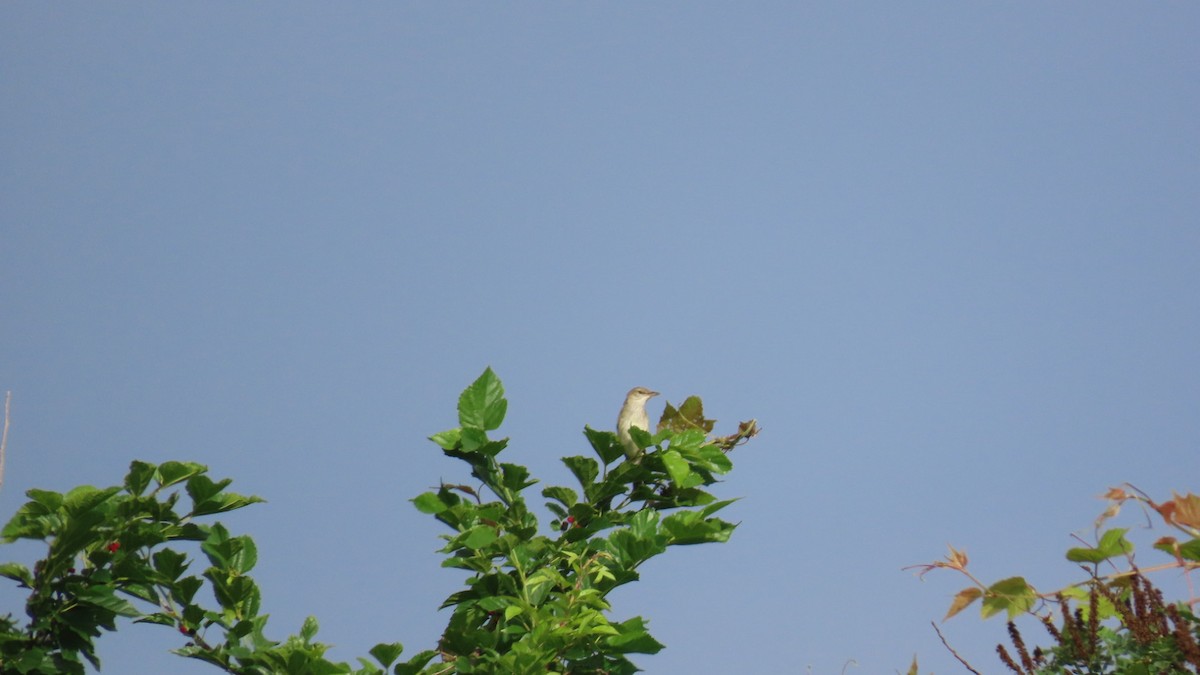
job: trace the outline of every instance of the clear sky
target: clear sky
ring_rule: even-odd
[[[643,581],[614,595],[616,619],[642,614],[667,650],[636,660],[651,673],[805,672],[894,673],[918,655],[925,672],[962,672],[929,627],[965,582],[946,573],[920,582],[902,568],[964,547],[985,581],[1021,573],[1043,590],[1081,577],[1061,556],[1104,506],[1095,496],[1126,480],[1158,496],[1200,488],[1200,6],[1187,2],[185,3],[9,3],[0,4],[0,386],[15,393],[0,511],[6,520],[29,489],[116,484],[132,459],[198,461],[269,502],[222,518],[231,530],[255,536],[270,633],[281,638],[314,613],[337,659],[351,660],[378,641],[403,641],[409,653],[431,647],[449,615],[436,609],[462,577],[439,567],[440,526],[407,501],[440,481],[467,477],[425,437],[455,425],[456,395],[490,364],[509,391],[508,456],[552,485],[571,480],[556,458],[586,452],[582,426],[609,427],[628,388],[649,385],[674,402],[698,393],[722,430],[756,416],[765,432],[734,455],[736,468],[718,494],[744,498],[725,512],[741,525],[728,545],[679,548],[645,566]],[[214,673],[165,653],[181,641],[169,629],[134,626],[101,640],[106,673]],[[1005,629],[972,613],[945,624],[948,640],[986,673],[1002,669],[991,653]],[[0,611],[22,612],[10,584],[3,587]],[[30,548],[7,546],[0,559],[29,558]]]

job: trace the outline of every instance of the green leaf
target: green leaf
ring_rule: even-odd
[[[165,548],[154,553],[152,558],[154,569],[166,578],[173,581],[179,578],[186,570],[188,566],[186,555],[172,549]]]
[[[1127,554],[1134,549],[1133,545],[1124,538],[1127,528],[1116,528],[1104,532],[1095,548],[1070,548],[1066,555],[1067,559],[1073,562],[1084,563],[1098,563],[1111,558]]]
[[[12,542],[22,538],[33,539],[43,539],[50,536],[58,527],[61,523],[61,518],[57,515],[46,515],[46,508],[42,505],[32,501],[22,505],[5,526],[0,534],[6,542]]]
[[[148,623],[173,627],[177,625],[178,619],[171,615],[164,612],[158,612],[144,615],[134,620],[134,623]]]
[[[1085,621],[1089,620],[1092,605],[1091,590],[1078,586],[1071,586],[1061,591],[1064,597],[1078,601],[1078,610]],[[1111,601],[1101,593],[1095,598],[1096,602],[1097,614],[1100,620],[1119,616],[1119,612]]]
[[[585,425],[584,434],[592,448],[600,458],[604,465],[608,465],[625,456],[623,449],[619,443],[616,434],[610,431],[598,431]]]
[[[709,470],[722,474],[727,473],[731,470],[733,465],[731,460],[728,455],[715,445],[709,444],[705,444],[696,449],[695,453],[698,460]]]
[[[437,514],[447,510],[451,506],[444,502],[437,493],[426,492],[411,500],[420,512],[428,514]]]
[[[638,427],[635,426],[630,428],[629,432],[632,439],[640,448],[645,449],[651,448],[654,444],[654,437],[647,431],[642,430]]]
[[[35,503],[45,507],[43,513],[50,512],[57,510],[62,506],[64,498],[60,493],[37,489],[30,489],[25,494]]]
[[[142,494],[153,478],[157,467],[155,465],[140,461],[134,460],[130,465],[129,471],[124,480],[125,489],[131,494],[136,496]]]
[[[460,441],[462,449],[468,451],[477,451],[481,448],[489,443],[486,431],[480,428],[465,427],[460,434]]]
[[[64,496],[62,506],[66,513],[73,516],[85,513],[98,508],[119,492],[122,488],[114,487],[100,489],[87,485],[83,485],[72,489]]]
[[[25,587],[31,587],[33,583],[33,576],[29,569],[23,565],[13,562],[0,564],[0,576],[18,581]]]
[[[416,675],[422,672],[426,665],[437,656],[439,652],[435,650],[425,650],[417,654],[407,661],[396,665],[393,671],[393,675]]]
[[[1180,545],[1179,552],[1184,559],[1194,561],[1200,561],[1200,539],[1192,539]]]
[[[457,428],[435,434],[429,438],[443,449],[448,450],[460,447],[461,429]]]
[[[207,471],[207,467],[196,463],[188,462],[168,461],[158,466],[156,474],[157,480],[160,486],[165,488],[184,481],[193,476]]]
[[[486,525],[481,525],[472,528],[466,532],[466,536],[462,538],[462,544],[467,547],[474,550],[482,548],[491,544],[497,540],[498,536],[494,527]]]
[[[236,550],[230,558],[230,563],[233,570],[241,574],[245,574],[252,570],[257,562],[257,550],[256,545],[252,538],[248,536],[241,536],[231,541],[239,542]]]
[[[226,479],[216,482],[201,474],[193,476],[187,480],[186,490],[193,502],[193,509],[189,515],[193,516],[209,515],[226,512],[242,508],[251,504],[263,502],[261,498],[254,496],[245,496],[230,492],[222,492],[233,480]]]
[[[578,503],[578,496],[576,492],[568,487],[556,486],[551,486],[542,489],[542,496],[549,499],[553,499],[559,502],[568,509]]]
[[[106,520],[106,514],[100,509],[92,509],[83,511],[66,520],[63,526],[59,531],[53,545],[54,555],[65,556],[72,556],[93,545],[112,543],[110,539],[111,533],[104,531],[100,524]]]
[[[704,418],[702,402],[698,396],[689,396],[678,409],[667,402],[658,426],[659,429],[669,429],[673,431],[683,431],[691,429],[696,429],[706,434],[712,431],[715,421]]]
[[[465,429],[469,428],[489,431],[499,428],[505,416],[507,408],[503,387],[499,379],[489,367],[460,396],[458,408],[460,426]]]
[[[607,639],[607,643],[618,652],[625,653],[633,653],[656,654],[665,647],[652,637],[645,628],[645,621],[640,617],[634,617],[624,622],[617,624],[612,624],[618,632]]]
[[[676,450],[671,449],[664,452],[660,453],[660,457],[665,467],[673,482],[679,485],[684,485],[691,472],[689,465]]]
[[[594,483],[599,474],[599,467],[594,459],[578,456],[561,458],[563,462],[585,489],[593,483]]]
[[[1037,599],[1036,591],[1021,577],[1012,577],[995,583],[986,590],[981,609],[982,618],[988,618],[1001,611],[1005,611],[1010,619],[1026,612],[1034,605]]]
[[[1101,536],[1099,548],[1104,551],[1113,555],[1118,555],[1132,552],[1134,548],[1133,544],[1129,542],[1124,538],[1127,528],[1115,528],[1107,531]]]
[[[369,652],[385,669],[389,668],[401,654],[403,650],[402,644],[398,642],[394,643],[380,643],[371,648]]]
[[[190,605],[196,593],[203,586],[203,582],[199,577],[192,576],[179,579],[171,590],[171,597],[177,603],[183,605]]]
[[[737,498],[710,503],[701,509],[700,514],[704,517],[709,517],[714,513],[739,500]]]
[[[667,535],[667,543],[673,545],[685,545],[714,542],[724,542],[728,540],[736,526],[732,524],[716,518],[704,518],[700,512],[687,511],[672,514],[663,519],[661,527],[663,533]]]
[[[206,501],[219,493],[233,481],[230,479],[224,479],[216,483],[202,473],[191,477],[187,480],[186,491],[193,501],[198,504]]]
[[[508,463],[501,463],[501,484],[506,488],[516,493],[520,492],[531,485],[535,484],[538,480],[529,478],[529,471],[525,466]]]
[[[232,576],[214,567],[205,571],[204,576],[209,579],[214,596],[223,609],[230,611],[237,619],[243,619],[257,615],[261,600],[261,594],[257,586],[249,576]]]
[[[81,601],[102,608],[120,616],[131,617],[142,615],[131,603],[114,595],[115,589],[109,586],[90,585],[85,587],[76,594],[76,598]]]
[[[230,537],[228,532],[221,524],[217,523],[213,527],[207,539],[200,546],[209,559],[213,566],[227,573],[240,574],[246,574],[254,567],[257,561],[257,550],[253,539],[247,536]]]

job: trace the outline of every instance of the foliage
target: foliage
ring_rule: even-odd
[[[599,460],[579,455],[562,459],[577,481],[578,487],[550,486],[540,491],[554,517],[552,535],[541,534],[523,492],[535,483],[524,467],[497,461],[508,439],[492,440],[486,433],[500,426],[506,407],[500,382],[489,369],[464,392],[459,402],[459,427],[431,437],[447,455],[464,461],[481,487],[446,484],[413,500],[417,507],[447,525],[444,566],[469,570],[466,589],[449,597],[443,606],[455,608],[435,654],[428,651],[408,663],[414,667],[439,655],[442,662],[423,672],[450,673],[633,673],[637,669],[627,655],[658,652],[663,646],[650,635],[641,616],[619,621],[610,620],[607,596],[614,588],[638,579],[637,568],[670,546],[727,541],[735,526],[714,516],[733,500],[718,500],[705,489],[733,467],[726,451],[757,432],[754,423],[744,423],[732,437],[708,439],[713,422],[704,418],[699,398],[691,398],[677,410],[670,406],[654,436],[634,428],[634,439],[644,448],[656,448],[638,463],[627,462],[614,433],[585,428],[585,436]]]
[[[642,617],[612,621],[607,596],[614,588],[638,579],[637,567],[672,546],[727,541],[735,526],[713,515],[733,500],[718,500],[704,489],[733,467],[726,453],[758,432],[754,421],[743,423],[732,436],[710,439],[699,398],[689,398],[654,435],[634,432],[641,446],[655,448],[638,464],[626,462],[614,433],[585,428],[585,436],[598,458],[568,457],[563,460],[579,483],[578,488],[555,486],[540,491],[554,517],[550,534],[539,533],[538,521],[525,502],[525,491],[536,483],[524,466],[497,461],[508,441],[487,436],[502,423],[508,406],[499,380],[489,368],[459,397],[459,427],[431,437],[445,453],[466,463],[479,486],[445,484],[412,500],[417,508],[447,525],[444,566],[470,571],[465,589],[448,597],[443,606],[455,608],[438,646],[399,663],[400,643],[379,643],[354,666],[325,659],[326,645],[315,641],[318,621],[309,616],[298,633],[280,642],[266,638],[259,589],[249,574],[258,557],[252,538],[232,535],[221,523],[203,521],[263,500],[227,491],[230,479],[212,481],[205,466],[189,462],[132,463],[122,485],[108,488],[78,487],[64,494],[36,489],[0,533],[6,544],[23,538],[46,543],[48,552],[31,568],[15,563],[0,564],[0,574],[28,590],[24,622],[10,614],[0,617],[0,674],[83,674],[85,661],[100,669],[95,640],[105,632],[116,630],[118,618],[172,627],[185,642],[174,652],[238,674],[367,675],[425,673],[630,673],[638,670],[627,655],[658,652],[663,646],[649,635]],[[196,561],[180,547],[197,547],[208,564],[200,574],[189,573]]]
[[[1008,669],[1020,675],[1116,673],[1134,675],[1200,672],[1200,622],[1193,610],[1199,599],[1168,603],[1146,574],[1167,569],[1181,570],[1187,576],[1200,567],[1200,496],[1189,494],[1158,503],[1131,486],[1108,490],[1109,506],[1095,523],[1095,543],[1067,550],[1066,559],[1081,566],[1087,574],[1086,580],[1049,593],[1041,593],[1019,575],[985,585],[967,570],[967,554],[952,547],[944,560],[918,566],[921,576],[935,569],[952,569],[966,576],[973,583],[956,594],[943,620],[951,618],[979,600],[983,619],[1005,612],[1012,650],[998,644],[997,653]],[[1135,545],[1126,538],[1129,528],[1105,528],[1105,524],[1131,502],[1158,516],[1162,523],[1185,536],[1182,541],[1174,536],[1159,537],[1152,547],[1170,556],[1171,562],[1141,570],[1134,562]],[[1038,647],[1030,651],[1012,619],[1023,614],[1034,615],[1047,630],[1055,644],[1045,649]],[[951,648],[951,652],[972,672],[977,672]],[[915,659],[909,673],[917,673]]]

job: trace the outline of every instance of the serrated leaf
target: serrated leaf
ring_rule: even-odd
[[[402,644],[398,642],[394,643],[380,643],[371,648],[369,652],[384,668],[385,670],[391,666],[401,654],[403,650]]]
[[[700,510],[700,515],[707,518],[716,512],[739,500],[735,498],[736,499],[731,499],[710,503]]]
[[[659,454],[664,466],[674,483],[678,485],[685,485],[688,477],[691,473],[690,467],[677,451],[671,449]]]
[[[77,599],[102,608],[120,616],[131,617],[142,615],[130,602],[114,595],[114,588],[107,586],[88,585],[76,594]]]
[[[152,464],[136,460],[131,463],[128,472],[124,480],[125,489],[132,495],[141,495],[149,484],[153,478],[157,467]]]
[[[251,571],[257,563],[257,549],[254,540],[248,536],[240,536],[232,540],[237,542],[236,549],[229,559],[230,565],[233,570],[241,574],[245,574]]]
[[[712,431],[716,421],[704,418],[702,400],[697,396],[689,396],[677,409],[668,402],[657,426],[657,430],[669,429],[673,431],[684,431],[693,429],[698,430],[706,434]]]
[[[186,570],[188,566],[186,555],[172,549],[165,548],[154,553],[152,559],[154,569],[168,579],[172,581],[179,578]]]
[[[956,594],[947,612],[942,621],[945,621],[957,614],[967,607],[983,595],[983,591],[976,587],[969,587]]]
[[[584,434],[593,449],[606,466],[623,457],[624,452],[618,441],[615,433],[610,431],[601,431],[585,426]]]
[[[207,471],[207,467],[196,463],[188,462],[168,461],[158,466],[156,472],[157,482],[164,488],[186,480],[191,477]]]
[[[425,650],[417,654],[407,661],[396,665],[393,670],[393,675],[416,675],[422,672],[426,665],[437,656],[439,652],[435,650]]]
[[[1124,538],[1127,528],[1116,528],[1104,532],[1095,548],[1070,548],[1066,555],[1067,559],[1073,562],[1090,563],[1098,563],[1111,558],[1127,554],[1134,549],[1133,545]]]
[[[652,637],[646,629],[644,620],[639,616],[618,624],[611,624],[617,632],[605,641],[615,650],[622,653],[633,653],[656,654],[665,647]]]
[[[1181,557],[1187,560],[1194,561],[1200,561],[1200,539],[1192,539],[1180,545],[1178,550]]]
[[[33,582],[33,576],[29,569],[25,566],[15,562],[9,562],[0,564],[0,577],[12,579],[19,582],[26,587],[31,587]]]
[[[594,483],[599,474],[599,467],[596,461],[590,458],[579,456],[565,457],[561,460],[577,479],[585,490],[589,486]]]
[[[506,488],[516,493],[521,491],[537,482],[537,480],[529,478],[529,470],[525,467],[521,465],[508,463],[500,463],[501,475],[501,484]]]
[[[138,618],[134,619],[134,623],[147,623],[168,626],[176,626],[178,621],[175,617],[163,612],[158,612],[152,614],[144,615]]]
[[[202,474],[198,474],[189,478],[186,484],[186,491],[190,498],[196,503],[204,502],[213,496],[219,493],[233,481],[230,479],[225,479],[216,483],[208,477]]]
[[[498,536],[494,527],[485,525],[481,525],[472,528],[467,531],[466,535],[462,540],[462,544],[467,547],[474,550],[490,545],[497,540]]]
[[[1170,519],[1174,523],[1194,529],[1200,528],[1200,495],[1189,493],[1185,496],[1181,496],[1173,492],[1174,499],[1170,501],[1174,504]]]
[[[450,450],[460,447],[461,429],[456,428],[442,432],[440,432],[428,438],[445,450]]]
[[[95,509],[107,501],[122,489],[115,487],[100,489],[86,485],[75,487],[63,496],[62,510],[71,515],[75,516]]]
[[[683,511],[669,515],[662,520],[661,527],[663,533],[667,535],[667,543],[674,545],[686,545],[715,542],[724,542],[728,540],[736,526],[725,521],[715,518],[703,518],[699,512],[689,511]]]
[[[1079,586],[1071,586],[1060,591],[1064,597],[1078,601],[1078,610],[1085,621],[1089,620],[1091,609],[1091,595],[1090,590]],[[1096,600],[1097,613],[1100,620],[1118,616],[1118,611],[1111,601],[1103,594],[1099,594]]]
[[[437,514],[442,512],[450,507],[435,493],[431,492],[426,492],[411,500],[420,512],[430,514]]]
[[[542,489],[542,497],[556,500],[561,503],[564,507],[569,508],[578,503],[578,496],[576,492],[570,488],[559,486],[552,486]]]
[[[1035,592],[1022,577],[1012,577],[995,583],[988,588],[984,596],[981,611],[982,617],[986,619],[1004,610],[1010,619],[1026,612],[1035,604],[1037,597]]]
[[[44,507],[46,512],[57,510],[62,506],[64,498],[62,494],[56,492],[38,489],[29,489],[25,494],[35,503]]]
[[[461,432],[460,437],[460,443],[463,450],[470,451],[476,451],[490,442],[485,431],[481,428],[464,427]],[[448,450],[446,454],[451,454]]]
[[[487,431],[499,428],[505,416],[507,408],[503,387],[499,379],[489,366],[460,396],[458,408],[460,426],[466,429],[477,429]]]

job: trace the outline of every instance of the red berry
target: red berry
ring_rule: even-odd
[[[110,552],[116,552],[120,547],[120,543],[116,541],[109,543],[106,549]]]

